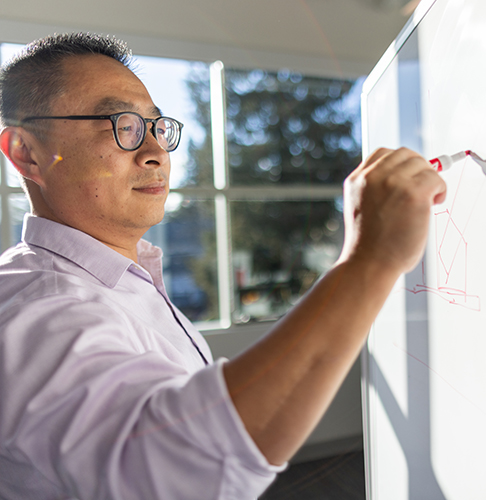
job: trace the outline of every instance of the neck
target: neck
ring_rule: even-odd
[[[104,244],[110,248],[116,251],[122,255],[132,260],[136,263],[138,263],[138,258],[136,244],[133,246],[129,248],[121,247],[123,246],[114,245],[110,243],[97,238],[100,242]]]

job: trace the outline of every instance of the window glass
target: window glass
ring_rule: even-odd
[[[4,161],[4,169],[1,171],[5,173],[5,178],[2,178],[2,183],[6,183],[9,187],[20,187],[20,180],[16,170],[9,161],[2,157],[2,161]],[[0,46],[0,59],[2,64],[3,64],[13,58],[17,53],[21,51],[24,45],[18,44],[6,43],[2,43]]]
[[[164,249],[164,278],[169,296],[176,306],[193,321],[207,321],[219,319],[214,211],[214,201],[192,201],[172,192],[167,202],[164,220],[145,234],[144,238]],[[211,143],[209,100],[209,66],[204,63],[140,56],[136,56],[134,68],[137,75],[146,86],[154,102],[161,110],[164,115],[172,117],[184,123],[181,142],[177,150],[170,153],[171,163],[170,185],[172,189],[195,185],[212,185],[212,150],[204,146]]]
[[[205,149],[204,144],[211,144],[211,137],[209,99],[209,67],[206,63],[141,56],[135,56],[134,67],[135,72],[147,88],[154,102],[161,110],[164,115],[172,117],[182,122],[184,126],[182,131],[181,142],[176,151],[171,153],[171,188],[212,183],[212,175],[207,174],[212,171],[212,153],[210,148]],[[194,151],[204,150],[204,156],[196,156]]]
[[[13,58],[16,54],[20,52],[24,46],[24,45],[20,44],[8,43],[2,43],[0,46],[0,53],[2,64],[3,64]]]
[[[17,170],[15,168],[11,163],[10,161],[5,158],[4,161],[5,161],[5,165],[6,181],[8,186],[13,187],[19,187],[21,186],[20,177]]]
[[[359,162],[361,151],[359,104],[362,81],[340,80],[309,77],[286,70],[274,73],[259,70],[247,71],[230,69],[225,71],[228,153],[230,180],[231,184],[245,185],[257,183],[261,185],[323,183],[341,184],[346,176]]]
[[[330,201],[297,201],[233,202],[231,206],[231,224],[233,243],[233,256],[235,295],[235,308],[234,321],[239,322],[274,319],[284,314],[314,283],[317,279],[331,267],[338,257],[342,247],[344,230],[343,226],[342,205],[340,199]]]
[[[195,201],[183,198],[174,192],[169,197],[166,207],[166,213],[162,223],[151,228],[143,237],[152,243],[163,248],[164,254],[164,279],[168,294],[176,306],[193,321],[209,321],[219,318],[216,253],[214,201]]]
[[[21,193],[17,194],[11,194],[8,199],[10,221],[11,227],[11,244],[14,245],[18,243],[21,239],[22,227],[23,220],[25,212],[30,212],[30,208],[29,203],[25,195]]]

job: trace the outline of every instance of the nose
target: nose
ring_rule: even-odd
[[[152,135],[155,139],[155,140],[158,144],[164,151],[169,152],[166,146],[166,142],[164,137],[158,137],[156,126],[156,120],[146,119],[145,118],[147,129],[146,136],[144,140],[146,140],[146,139],[148,135]]]
[[[167,152],[166,150],[161,143],[158,137],[157,136],[156,129],[156,125],[155,121],[154,121],[146,119],[146,133],[144,139],[144,144],[148,140],[153,141],[160,147],[165,151]]]
[[[170,157],[168,152],[161,146],[153,132],[154,123],[147,125],[147,132],[140,148],[136,150],[136,154],[137,162],[141,167],[146,168],[150,166],[170,167]],[[153,126],[149,134],[149,125]]]
[[[156,122],[154,120],[150,120],[146,119],[147,129],[147,133],[150,132],[157,141],[157,136],[155,126],[156,126]]]

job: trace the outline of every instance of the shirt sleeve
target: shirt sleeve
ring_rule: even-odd
[[[261,494],[283,467],[270,466],[248,434],[229,396],[223,374],[223,359],[191,375],[158,352],[140,352],[130,339],[130,327],[119,314],[102,304],[50,296],[35,304],[12,310],[2,320],[0,355],[5,362],[0,369],[0,399],[5,403],[0,411],[1,441],[22,470],[29,466],[66,495],[80,500],[98,498],[125,500],[171,499],[176,500],[206,499],[237,500],[253,499]]]

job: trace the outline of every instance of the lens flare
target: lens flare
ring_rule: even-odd
[[[50,165],[49,164],[48,171],[52,170],[52,168],[63,160],[62,156],[59,154],[54,154],[52,158],[54,159]]]

